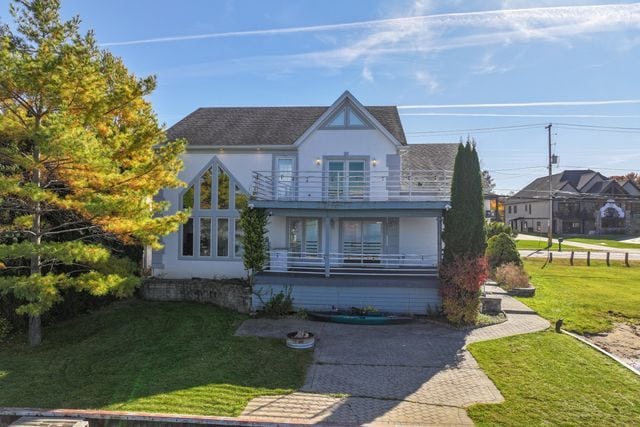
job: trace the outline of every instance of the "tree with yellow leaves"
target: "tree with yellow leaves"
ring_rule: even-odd
[[[183,186],[177,175],[183,166],[180,157],[185,147],[185,140],[167,142],[147,97],[157,85],[154,77],[138,78],[129,72],[120,59],[98,47],[92,32],[80,34],[78,16],[65,22],[59,16],[60,0],[15,0],[9,9],[16,25],[13,31],[7,26],[0,27],[0,209],[5,220],[0,231],[0,295],[12,294],[22,302],[17,313],[29,315],[29,344],[36,345],[41,342],[41,315],[61,299],[60,289],[72,288],[96,295],[111,293],[121,296],[130,295],[140,281],[135,263],[125,258],[116,257],[106,246],[94,243],[96,235],[109,236],[124,243],[160,247],[160,237],[176,230],[187,218],[187,212],[164,216],[167,204],[153,200],[159,189]]]

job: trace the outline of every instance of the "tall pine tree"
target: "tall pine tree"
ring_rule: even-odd
[[[469,141],[465,144],[460,143],[455,161],[451,190],[451,208],[445,213],[443,238],[444,246],[444,263],[452,262],[456,256],[463,256],[478,257],[483,255],[486,248],[486,234],[484,214],[484,205],[482,187],[482,180],[478,156],[474,145]]]
[[[128,71],[120,59],[98,47],[92,33],[80,34],[78,17],[62,22],[59,16],[59,0],[18,0],[9,8],[15,21],[15,31],[6,26],[0,28],[0,210],[10,213],[10,222],[0,230],[0,295],[11,293],[22,302],[17,311],[29,316],[29,341],[33,346],[41,342],[40,316],[61,299],[60,289],[72,288],[98,295],[109,293],[129,295],[138,283],[137,266],[127,259],[115,257],[109,249],[87,238],[103,235],[124,242],[160,247],[159,237],[175,230],[186,217],[184,211],[167,217],[159,214],[167,209],[166,203],[154,201],[153,197],[161,188],[182,186],[176,175],[183,166],[179,156],[184,150],[185,141],[165,142],[165,136],[146,97],[156,86],[155,77],[137,78]]]

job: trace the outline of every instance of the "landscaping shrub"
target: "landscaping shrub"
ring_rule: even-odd
[[[0,317],[0,343],[1,341],[2,343],[12,330],[12,326],[10,322],[5,318],[1,316]]]
[[[495,274],[495,278],[498,285],[508,290],[515,288],[522,288],[529,287],[529,277],[522,266],[514,263],[508,263],[497,267]]]
[[[448,320],[456,325],[475,324],[478,316],[480,304],[480,289],[485,282],[488,276],[487,260],[483,257],[464,257],[456,256],[453,261],[443,265],[440,271],[442,281],[441,294],[442,298],[443,310]]]
[[[492,272],[499,266],[508,263],[513,263],[519,265],[523,265],[517,248],[516,243],[507,233],[501,233],[495,236],[494,236],[488,240],[488,244],[486,252],[487,261]]]
[[[513,230],[511,226],[502,222],[496,221],[492,221],[487,223],[486,227],[487,233],[487,238],[492,238],[490,237],[496,236],[502,233],[504,233],[512,237],[512,238],[516,238],[518,234],[517,230]]]
[[[285,291],[281,291],[276,294],[271,296],[270,300],[265,303],[263,310],[266,315],[271,316],[283,316],[288,314],[293,311],[293,299],[291,296],[291,289],[286,287]]]

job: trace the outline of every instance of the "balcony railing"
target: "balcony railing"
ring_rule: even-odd
[[[257,171],[253,173],[252,195],[257,200],[344,202],[371,201],[448,201],[450,197],[450,190],[452,174],[450,171],[439,171],[422,170],[418,171],[375,171],[371,172],[355,171],[351,172],[333,171],[307,171],[287,172]]]
[[[272,250],[268,252],[268,259],[264,269],[264,273],[323,275],[327,277],[338,275],[363,276],[437,276],[438,255],[434,254],[383,254],[325,253],[297,252],[288,251],[284,250]]]

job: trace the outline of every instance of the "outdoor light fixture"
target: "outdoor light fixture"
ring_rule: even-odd
[[[373,158],[372,161],[372,166],[376,167],[375,166],[377,165],[377,161],[376,158]]]
[[[316,159],[316,164],[318,167],[321,163],[321,160],[318,156]]]

